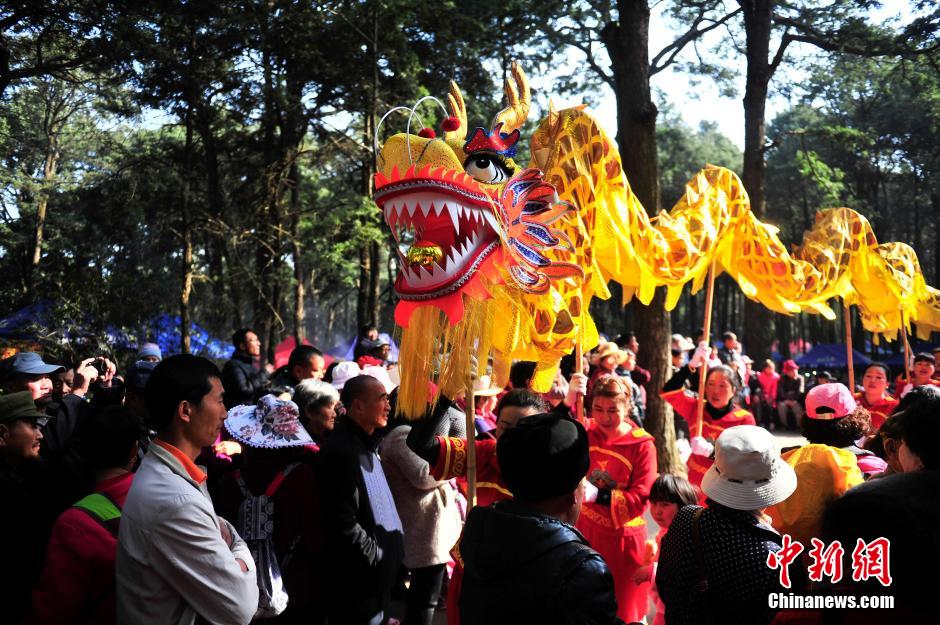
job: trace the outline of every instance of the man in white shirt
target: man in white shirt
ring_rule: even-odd
[[[209,360],[189,355],[176,355],[159,363],[149,378],[145,394],[151,425],[159,433],[139,467],[122,512],[116,561],[117,623],[132,625],[192,625],[198,619],[220,625],[246,625],[258,608],[258,592],[254,562],[247,546],[228,522],[216,515],[205,485],[206,474],[193,463],[203,448],[216,442],[226,415],[220,371]]]

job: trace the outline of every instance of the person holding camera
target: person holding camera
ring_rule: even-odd
[[[98,410],[113,404],[120,405],[123,400],[123,383],[116,377],[116,366],[105,356],[85,358],[74,369],[45,362],[40,354],[35,352],[21,352],[4,361],[2,383],[5,392],[29,391],[37,408],[52,418],[42,428],[43,437],[40,453],[44,466],[34,467],[37,478],[49,483],[43,490],[49,514],[54,518],[91,489],[94,482],[79,451],[78,429],[90,409]],[[56,397],[53,376],[60,376],[73,371],[72,382],[67,393],[63,387]],[[87,396],[93,393],[93,405]]]

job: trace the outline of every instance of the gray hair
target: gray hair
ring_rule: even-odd
[[[338,402],[340,398],[337,390],[329,383],[313,379],[307,379],[298,384],[295,389],[293,400],[297,405],[301,415],[305,415],[308,408],[318,409],[332,402]]]

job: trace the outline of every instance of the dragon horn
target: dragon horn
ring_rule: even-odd
[[[504,90],[507,101],[507,106],[495,116],[492,126],[494,130],[498,124],[502,123],[501,133],[510,133],[524,124],[529,114],[530,100],[530,91],[526,75],[515,60],[511,66],[512,82],[508,77],[505,83]]]
[[[460,127],[453,131],[444,132],[445,140],[449,140],[461,142],[465,140],[467,132],[467,116],[465,103],[459,87],[456,82],[451,81],[450,86],[450,91],[447,96],[450,111],[453,117],[457,118],[460,123]]]

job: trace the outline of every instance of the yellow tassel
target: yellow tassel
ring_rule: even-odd
[[[400,355],[401,382],[396,411],[409,419],[421,418],[426,412],[430,395],[428,383],[432,380],[437,358],[441,348],[441,340],[447,320],[438,308],[428,306],[417,309],[412,316],[408,327],[401,332]]]

